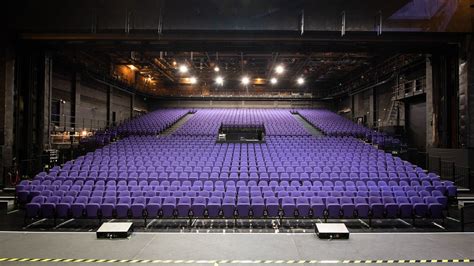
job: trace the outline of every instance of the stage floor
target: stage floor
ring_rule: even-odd
[[[0,250],[0,265],[27,265],[35,263],[41,265],[115,265],[141,264],[204,265],[248,265],[306,264],[328,265],[364,263],[391,264],[403,261],[403,263],[424,263],[426,259],[431,265],[433,260],[449,260],[442,265],[461,264],[455,260],[474,259],[474,233],[352,233],[349,240],[320,240],[313,233],[283,234],[236,233],[232,234],[218,233],[155,233],[135,232],[130,239],[118,240],[97,240],[94,232],[32,232],[2,231],[0,235],[2,246]],[[34,260],[42,258],[46,263]],[[4,260],[17,260],[12,262]]]

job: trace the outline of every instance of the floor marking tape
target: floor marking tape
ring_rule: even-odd
[[[456,263],[474,263],[474,259],[469,259],[465,258],[461,259],[402,259],[396,260],[392,259],[388,260],[368,260],[370,259],[364,260],[182,260],[169,260],[132,259],[84,259],[62,258],[16,258],[0,257],[0,262],[31,262],[42,263],[46,262],[51,263],[58,262],[75,264],[73,263],[86,263],[90,264],[101,263],[136,264],[138,263],[145,264],[211,264],[215,265],[224,264],[415,264],[438,263],[447,263],[451,264]]]

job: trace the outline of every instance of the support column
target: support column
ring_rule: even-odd
[[[111,126],[112,122],[112,100],[113,88],[112,86],[108,86],[107,91],[107,112],[106,116],[107,126]]]
[[[466,147],[468,143],[469,131],[469,123],[467,123],[469,118],[468,111],[468,96],[469,91],[468,86],[468,63],[466,59],[459,59],[459,111],[458,109],[459,115],[459,139],[461,147]]]
[[[465,71],[467,74],[467,117],[466,121],[467,127],[467,138],[466,142],[468,148],[474,149],[474,43],[471,39],[467,55],[467,63]]]
[[[350,95],[349,98],[350,96],[351,106],[351,119],[353,122],[355,117],[355,113],[354,109],[355,107],[354,100],[355,102],[354,98],[354,95]]]
[[[135,99],[135,94],[131,94],[130,97],[131,97],[130,100],[131,100],[130,105],[130,118],[133,118],[134,107]]]
[[[80,116],[80,107],[81,77],[80,73],[75,72],[73,76],[72,84],[71,107],[71,116],[70,123],[71,121],[71,126],[76,131],[82,128],[82,122]]]
[[[40,65],[44,68],[42,70],[43,77],[42,84],[39,89],[40,89],[40,97],[42,98],[41,105],[41,118],[39,122],[40,124],[40,131],[42,147],[42,150],[50,148],[51,118],[51,107],[52,85],[52,58],[48,53],[42,58],[44,62]]]
[[[368,124],[370,128],[374,128],[375,126],[376,118],[376,114],[375,112],[376,108],[375,103],[375,99],[374,95],[375,89],[370,89],[369,94],[370,92],[369,99],[369,114],[367,118],[368,120]]]
[[[436,131],[436,122],[437,124],[433,102],[433,72],[432,68],[431,55],[427,55],[425,61],[426,70],[425,71],[425,79],[426,88],[425,86],[426,102],[426,144],[427,148],[431,148],[435,147]]]
[[[13,50],[2,45],[0,49],[0,186],[5,186],[3,177],[6,175],[5,171],[12,166],[13,156],[13,148],[14,140],[13,136],[14,118],[13,106],[14,96],[13,98],[14,84],[15,59]]]

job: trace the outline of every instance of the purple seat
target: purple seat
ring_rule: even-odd
[[[100,213],[101,217],[106,218],[111,218],[114,216],[115,208],[117,200],[115,196],[115,195],[111,196],[108,196],[104,197],[103,201],[100,206]]]
[[[235,207],[235,198],[233,197],[225,197],[223,200],[222,204],[222,208],[223,214],[225,218],[232,218],[234,217]]]
[[[357,217],[360,218],[367,218],[369,217],[369,213],[370,207],[365,198],[361,197],[356,197],[354,200],[355,209],[357,214]]]
[[[116,206],[116,212],[117,218],[128,218],[131,204],[132,201],[130,197],[119,197]]]
[[[180,199],[179,197],[178,203],[176,206],[178,216],[181,217],[189,217],[190,215],[191,205],[192,201],[190,197],[181,197]]]
[[[159,213],[159,212],[161,209],[161,197],[155,196],[151,198],[150,199],[145,208],[146,212],[148,218],[153,218],[158,217]]]
[[[296,209],[295,199],[292,197],[284,197],[282,200],[281,207],[282,205],[283,215],[285,217],[295,217],[295,213]]]
[[[213,218],[219,217],[220,215],[222,205],[222,201],[221,198],[217,197],[211,197],[209,200],[208,204],[207,202],[207,209],[208,217]]]
[[[384,216],[384,206],[380,197],[369,197],[369,204],[371,212],[371,218],[383,218]]]
[[[87,219],[88,218],[95,218],[99,217],[99,213],[100,205],[102,204],[103,198],[101,197],[91,197],[86,205],[85,210]]]
[[[64,196],[58,204],[56,204],[56,214],[58,218],[65,218],[69,217],[70,213],[70,208],[74,201],[74,197],[70,196]]]
[[[396,201],[399,207],[399,214],[400,218],[412,218],[413,216],[413,206],[410,202],[407,197],[406,197],[398,196],[400,197],[396,197]]]
[[[71,214],[73,218],[79,218],[83,217],[85,208],[87,203],[88,203],[88,197],[84,196],[78,196],[75,201],[71,206]]]
[[[413,206],[413,212],[416,217],[426,217],[428,213],[428,205],[424,202],[422,198],[417,196],[412,196],[414,197],[410,197],[410,201]]]
[[[145,214],[146,198],[142,196],[140,197],[134,198],[130,208],[132,218],[141,218],[145,217]]]
[[[260,218],[264,217],[265,207],[265,203],[263,198],[261,197],[252,197],[251,200],[251,209],[252,217],[256,218]]]
[[[328,216],[328,218],[339,218],[341,213],[341,206],[337,198],[332,196],[326,198],[326,208]]]
[[[204,197],[197,197],[193,199],[191,207],[192,216],[195,217],[199,218],[204,217],[206,208],[206,198]]]
[[[269,197],[265,199],[266,215],[268,217],[278,217],[279,215],[279,211],[280,207],[279,203],[278,198],[274,197]]]
[[[433,190],[431,193],[433,197],[435,197],[437,201],[442,205],[445,210],[447,207],[448,202],[448,198],[441,193],[441,192],[437,190]]]
[[[239,196],[237,200],[237,203],[236,207],[237,213],[240,218],[245,218],[249,217],[250,211],[250,198],[247,196]]]
[[[306,197],[301,196],[296,199],[296,207],[298,215],[298,217],[309,217],[310,215],[310,211],[311,207],[308,198]]]
[[[385,216],[388,218],[398,218],[399,216],[399,205],[395,202],[394,198],[390,196],[385,196],[387,197],[383,197],[383,202],[385,209]]]
[[[34,218],[39,217],[40,213],[41,205],[45,203],[46,199],[46,197],[42,196],[35,196],[32,200],[31,202],[26,204],[26,217],[30,218]]]
[[[314,196],[310,200],[311,209],[313,218],[323,218],[326,208],[322,198]]]
[[[162,213],[163,217],[168,218],[174,217],[175,215],[174,210],[175,212],[176,206],[176,198],[172,196],[167,196],[163,201],[162,206],[161,204]]]
[[[48,197],[45,202],[41,205],[41,216],[44,218],[55,218],[56,216],[56,206],[60,201],[61,198],[58,196],[50,196],[52,197]]]
[[[348,197],[341,197],[340,200],[341,209],[343,217],[344,218],[353,218],[355,213],[355,206],[352,200],[352,198]]]
[[[443,210],[444,208],[442,204],[440,204],[436,198],[432,196],[429,196],[424,198],[425,203],[428,205],[429,215],[432,218],[436,219],[440,219],[444,218]]]

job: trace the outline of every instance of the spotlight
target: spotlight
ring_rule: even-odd
[[[188,67],[185,65],[181,65],[179,68],[179,72],[182,73],[187,73],[188,71]]]
[[[304,84],[305,81],[304,78],[300,77],[297,79],[297,84],[300,85]]]
[[[191,84],[196,84],[197,82],[197,78],[196,77],[192,77],[189,79]]]
[[[278,74],[282,74],[284,72],[284,68],[283,65],[279,65],[275,68],[275,72]]]
[[[241,81],[243,85],[248,85],[250,81],[249,77],[245,76],[244,76]]]
[[[221,86],[223,85],[224,81],[223,77],[219,76],[217,76],[215,80],[216,83]]]
[[[271,84],[276,84],[278,80],[275,78],[271,78],[271,81],[270,79]]]
[[[215,66],[214,69],[215,72],[219,72],[220,70],[221,69],[217,66]]]

